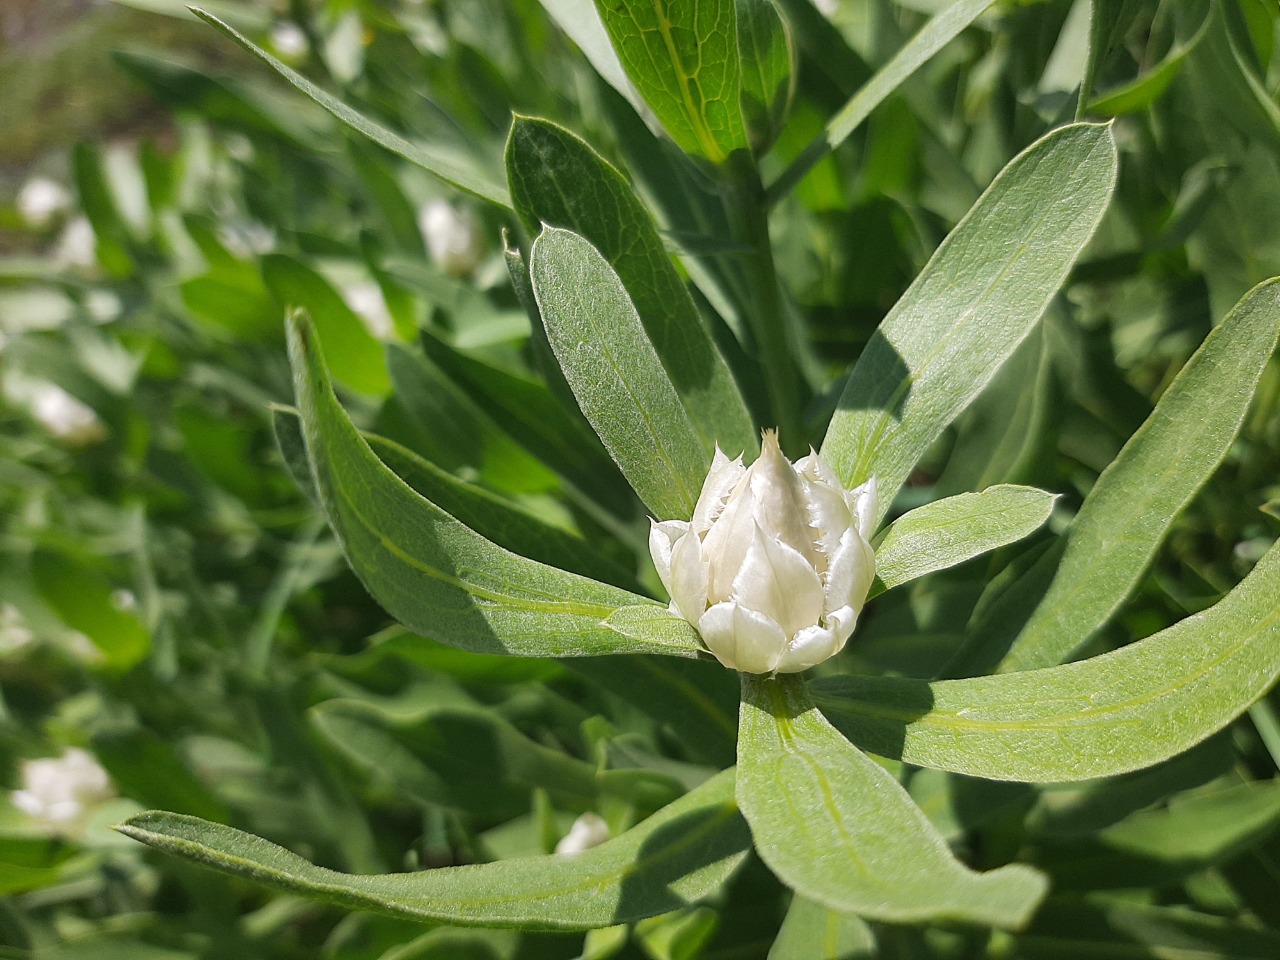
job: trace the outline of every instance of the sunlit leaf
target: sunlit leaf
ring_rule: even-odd
[[[744,675],[739,737],[737,796],[760,856],[781,879],[802,895],[835,910],[893,922],[956,920],[1006,927],[1022,926],[1046,891],[1046,880],[1035,870],[1019,864],[977,874],[959,862],[921,810],[889,772],[842,737],[817,710],[798,676],[781,675],[773,679]]]
[[[137,840],[229,873],[243,876],[288,892],[304,894],[359,909],[462,925],[584,930],[637,920],[692,904],[716,891],[746,855],[750,837],[733,801],[733,773],[724,772],[619,837],[575,856],[546,856],[390,875],[351,875],[319,867],[277,845],[229,827],[171,813],[149,812],[132,818],[116,829]]]

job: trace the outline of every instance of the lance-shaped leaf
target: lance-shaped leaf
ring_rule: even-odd
[[[856,915],[838,912],[797,894],[792,900],[782,925],[768,955],[767,960],[872,960],[877,954],[876,941],[870,925]]]
[[[450,806],[479,815],[510,818],[528,810],[530,787],[542,787],[557,804],[598,804],[602,795],[619,796],[644,803],[651,811],[683,793],[676,781],[660,774],[638,769],[598,771],[596,765],[538,743],[493,713],[473,707],[435,706],[409,711],[399,705],[394,709],[363,701],[337,699],[324,702],[310,710],[311,721],[352,763],[378,782],[389,782],[419,803]]]
[[[617,274],[590,242],[570,231],[547,226],[535,242],[530,254],[530,277],[550,345],[582,411],[633,488],[658,519],[687,519],[691,513],[711,461]]]
[[[547,121],[517,117],[513,124],[506,151],[507,172],[516,209],[531,236],[544,224],[569,229],[587,239],[611,265],[631,299],[645,330],[709,456],[717,442],[731,455],[758,451],[756,428],[728,366],[715,345],[648,212],[622,174],[573,133]]]
[[[876,547],[876,581],[871,596],[929,573],[951,567],[981,554],[1021,539],[1040,527],[1049,518],[1056,496],[1035,488],[1015,485],[997,485],[978,493],[967,493],[937,501],[909,512],[893,523]]]
[[[998,646],[1000,629],[1021,619],[1011,607],[1033,585],[1046,592],[1000,664],[1001,671],[1024,670],[1053,665],[1067,658],[1112,616],[1141,578],[1169,530],[1169,521],[1183,510],[1224,459],[1248,411],[1254,393],[1280,337],[1280,278],[1255,286],[1210,334],[1164,393],[1152,413],[1099,478],[1068,529],[1064,547],[1049,554],[1027,573],[1030,582],[1007,602],[994,604],[978,625],[978,631],[993,631]],[[973,643],[984,644],[984,632],[975,632]]]
[[[502,185],[484,174],[474,159],[436,145],[415,142],[377,123],[317,86],[254,43],[234,28],[204,10],[192,8],[195,14],[216,28],[278,73],[300,91],[343,123],[381,146],[421,167],[450,185],[501,207],[510,208],[510,198]]]
[[[284,309],[305,309],[312,318],[319,338],[329,354],[335,358],[332,373],[339,383],[361,393],[377,396],[385,395],[390,385],[384,360],[384,347],[365,327],[358,316],[324,277],[305,264],[284,254],[272,253],[262,258],[262,271],[267,287]]]
[[[701,156],[719,165],[733,153],[748,146],[739,100],[740,82],[734,0],[700,0],[694,3],[671,0],[596,0],[597,9],[625,71],[673,140],[686,152]]]
[[[633,921],[684,907],[714,893],[746,855],[751,839],[733,801],[733,772],[723,772],[613,840],[574,856],[542,856],[390,875],[351,875],[319,867],[281,847],[239,830],[178,814],[151,811],[132,818],[116,829],[136,840],[232,874],[244,876],[285,891],[331,901],[351,908],[459,925],[584,930]]]
[[[815,681],[814,692],[825,713],[851,741],[868,751],[914,764],[994,779],[1034,782],[1066,782],[1113,775],[1155,764],[1189,748],[1228,724],[1275,684],[1280,668],[1280,547],[1276,545],[1262,558],[1247,578],[1216,605],[1144,640],[1091,659],[1050,668],[969,679],[930,682],[897,678],[839,677]]]
[[[309,321],[296,315],[288,323],[291,360],[311,471],[323,508],[354,571],[388,612],[416,632],[448,644],[478,652],[541,656],[572,656],[628,652],[645,652],[694,657],[700,648],[694,631],[659,605],[637,595],[515,555],[490,542],[414,491],[378,459],[350,422],[334,396]]]
[[[852,134],[873,111],[917,70],[978,17],[994,0],[957,0],[938,13],[879,70],[857,92],[830,120],[823,131],[790,165],[768,189],[768,199],[775,202],[797,185],[814,166]]]
[[[635,576],[598,551],[587,541],[562,528],[550,524],[514,502],[447,472],[395,442],[372,433],[363,437],[380,460],[416,492],[483,537],[523,557],[631,589]],[[272,408],[272,427],[291,476],[304,493],[316,500],[300,419],[295,411],[281,407]]]
[[[853,369],[821,450],[848,487],[856,486],[875,473],[880,483],[882,516],[920,456],[981,390],[1037,322],[1104,213],[1116,178],[1116,150],[1109,126],[1077,124],[1054,131],[1028,148],[1006,167],[948,237],[873,336]]]
[[[800,894],[832,909],[892,922],[951,920],[1007,927],[1022,926],[1046,891],[1045,877],[1029,867],[1013,864],[979,875],[956,860],[945,841],[891,773],[848,742],[821,716],[799,677],[782,675],[772,679],[744,674],[738,752],[737,796],[760,856],[780,878]]]
[[[1280,934],[1253,921],[1233,920],[1182,906],[1158,906],[1120,898],[1098,899],[1053,897],[1042,907],[1028,932],[1016,938],[1013,955],[1026,960],[1056,960],[1089,957],[1098,960],[1121,960],[1137,956],[1205,960],[1271,960],[1280,954]]]

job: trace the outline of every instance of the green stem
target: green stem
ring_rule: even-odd
[[[784,452],[793,456],[804,449],[807,441],[803,428],[795,349],[788,332],[786,312],[779,283],[770,239],[765,191],[754,163],[748,157],[735,164],[736,156],[725,168],[728,175],[728,189],[725,196],[726,209],[735,240],[743,246],[741,279],[746,295],[743,307],[755,344],[757,357],[764,375],[771,410]]]

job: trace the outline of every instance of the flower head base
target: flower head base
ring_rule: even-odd
[[[671,611],[694,625],[711,653],[726,666],[749,674],[798,673],[840,652],[850,635],[874,578],[875,560],[869,541],[878,506],[875,478],[850,491],[845,489],[830,466],[814,452],[793,464],[780,451],[775,433],[765,431],[760,457],[748,468],[717,450],[691,520],[654,522],[649,545],[659,574],[671,597]]]

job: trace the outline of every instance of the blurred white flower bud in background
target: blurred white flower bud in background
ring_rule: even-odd
[[[68,223],[61,235],[54,253],[54,258],[61,266],[68,267],[91,268],[97,264],[96,236],[89,220],[83,216],[77,216]]]
[[[95,443],[105,438],[107,432],[102,422],[91,408],[57,385],[50,383],[41,383],[33,390],[30,400],[31,415],[54,437],[73,446],[80,446]]]
[[[554,852],[560,856],[574,856],[599,845],[610,839],[610,831],[605,821],[595,813],[588,812],[581,815],[575,820],[567,834],[556,844]]]
[[[237,259],[250,260],[260,255],[272,252],[275,248],[277,240],[275,231],[271,227],[256,221],[240,219],[218,224],[217,236],[220,243]]]
[[[288,63],[297,63],[305,59],[310,50],[310,45],[306,34],[299,25],[290,21],[283,21],[274,25],[270,34],[270,46],[280,59]]]
[[[430,259],[435,266],[448,274],[458,277],[467,275],[475,269],[480,260],[482,250],[475,217],[468,210],[456,208],[446,201],[437,199],[429,202],[422,207],[419,213],[419,227],[424,239]]]
[[[29,645],[35,638],[34,632],[26,625],[25,620],[20,611],[11,603],[5,602],[0,604],[0,654],[8,653]]]
[[[775,432],[765,431],[760,457],[749,468],[717,451],[691,520],[654,522],[649,545],[658,572],[671,597],[671,611],[696,627],[708,649],[723,665],[749,674],[798,673],[840,652],[852,632],[875,576],[875,558],[869,542],[878,506],[875,478],[853,490],[846,490],[828,464],[814,452],[793,464],[780,451]]]
[[[12,804],[18,810],[55,828],[65,828],[76,824],[95,806],[113,797],[114,793],[109,776],[91,753],[74,747],[66,750],[61,757],[25,761],[21,766],[22,788],[12,793]]]
[[[16,204],[19,214],[28,225],[38,229],[50,226],[56,219],[70,208],[73,199],[71,193],[59,183],[46,177],[33,177],[25,183],[18,195]]]
[[[380,287],[375,282],[362,282],[345,286],[341,290],[342,298],[350,308],[360,319],[370,334],[379,339],[391,339],[395,332],[393,320]]]

